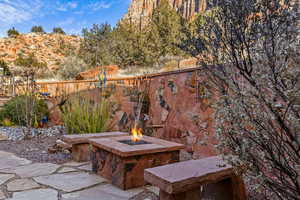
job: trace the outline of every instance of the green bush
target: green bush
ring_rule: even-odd
[[[92,133],[96,133],[105,132],[111,130],[112,128],[110,121],[110,108],[111,106],[109,101],[103,99],[100,103],[87,99],[80,97],[76,97],[71,99],[63,106],[62,111],[62,117],[64,124],[67,129],[68,134],[77,134]]]
[[[59,78],[64,80],[67,79],[73,79],[81,72],[85,71],[89,69],[88,65],[81,59],[75,56],[69,56],[65,58],[64,59],[62,62],[58,71],[58,76]]]
[[[54,27],[53,29],[53,33],[62,34],[67,34],[65,32],[62,28],[58,27]]]
[[[34,33],[45,33],[45,32],[42,26],[34,26],[31,28],[31,32]]]
[[[19,33],[14,27],[10,29],[7,31],[8,38],[9,37],[16,37],[20,34]]]
[[[0,68],[2,68],[2,74],[0,75],[7,76],[11,76],[11,72],[10,72],[8,64],[3,60],[0,60]]]
[[[44,100],[39,99],[35,97],[28,96],[22,95],[24,96],[18,96],[13,98],[5,104],[1,110],[0,111],[0,122],[2,125],[5,121],[9,120],[14,124],[24,126],[31,125],[29,126],[34,126],[39,122],[40,122],[43,117],[46,116],[48,117],[49,114],[47,105]],[[29,125],[28,122],[32,122]]]

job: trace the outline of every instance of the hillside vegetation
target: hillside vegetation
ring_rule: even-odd
[[[30,33],[28,34],[22,34],[12,37],[0,38],[0,59],[6,62],[10,67],[14,66],[15,62],[18,58],[26,58],[32,55],[41,63],[46,63],[48,69],[55,71],[59,68],[65,57],[77,51],[80,45],[81,38],[77,36],[73,36],[61,34],[48,34]]]

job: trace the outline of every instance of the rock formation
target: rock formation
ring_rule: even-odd
[[[0,38],[0,60],[3,59],[11,66],[18,56],[22,56],[25,57],[33,53],[37,59],[41,62],[47,63],[49,69],[58,69],[61,62],[67,55],[68,51],[77,51],[79,47],[81,38],[76,36],[65,35],[59,34],[41,34],[31,33],[27,34],[22,34],[16,37]]]
[[[128,12],[124,17],[124,18],[133,22],[142,24],[147,23],[147,21],[153,12],[154,10],[158,5],[160,0],[132,0],[132,2],[128,10]],[[182,16],[187,19],[192,20],[197,14],[202,12],[206,10],[207,4],[206,0],[167,0],[172,8],[173,8]]]

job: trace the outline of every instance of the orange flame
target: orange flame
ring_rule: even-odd
[[[131,139],[132,141],[136,142],[141,140],[143,136],[142,131],[142,129],[141,128],[137,129],[135,126],[131,131],[132,134]]]

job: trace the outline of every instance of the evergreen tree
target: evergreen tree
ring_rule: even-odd
[[[9,37],[15,37],[19,35],[19,32],[13,27],[7,31],[8,38]]]
[[[45,33],[45,32],[42,26],[34,26],[31,28],[31,32],[36,33]]]
[[[185,22],[182,18],[175,10],[171,8],[167,0],[161,0],[158,6],[154,11],[153,15],[149,24],[150,28],[151,39],[153,42],[153,47],[154,47],[153,51],[159,51],[161,56],[172,55],[181,55],[184,53],[180,50],[179,46],[183,38],[182,29]]]
[[[64,30],[60,27],[54,27],[53,29],[53,33],[62,34],[66,34]]]
[[[111,37],[112,29],[110,25],[108,24],[102,24],[100,25],[94,24],[92,28],[90,29],[83,29],[83,40],[80,47],[80,56],[85,62],[91,66],[103,65],[107,65],[112,63],[111,46]]]
[[[114,44],[113,47],[113,53],[115,58],[115,62],[122,67],[134,66],[139,65],[145,65],[145,55],[145,47],[144,49],[145,41],[145,37],[141,31],[136,31],[139,30],[137,26],[127,21],[122,21],[122,22],[118,24],[117,28],[114,30],[113,35]]]

